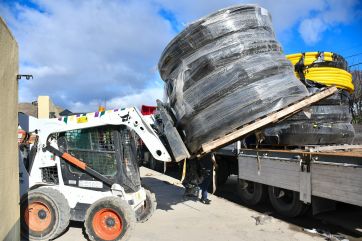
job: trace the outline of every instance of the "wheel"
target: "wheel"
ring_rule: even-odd
[[[62,234],[69,224],[70,216],[70,209],[67,201],[63,194],[56,190],[51,188],[41,187],[30,191],[21,198],[21,233],[23,238],[30,240],[48,240],[53,239]]]
[[[135,216],[134,212],[131,207],[127,202],[123,200],[118,197],[106,197],[97,201],[91,205],[88,209],[86,213],[84,225],[85,231],[90,241],[101,241],[108,240],[117,241],[121,240],[123,241],[127,240],[130,236],[134,228],[135,224]]]
[[[137,222],[138,222],[142,223],[147,221],[153,214],[156,209],[157,205],[157,203],[155,195],[148,190],[144,190],[146,191],[146,199],[142,208],[141,207],[142,211],[137,215]]]
[[[259,183],[238,179],[238,193],[242,203],[251,206],[256,205],[266,199],[266,191],[264,185]]]
[[[271,186],[269,186],[268,189],[268,193],[270,201],[274,209],[279,213],[284,216],[290,217],[294,217],[298,216],[306,209],[305,205],[306,206],[303,202],[299,200],[299,193],[297,192],[279,188]]]

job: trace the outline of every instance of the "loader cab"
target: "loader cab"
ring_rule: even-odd
[[[126,126],[122,125],[110,125],[104,126],[73,130],[59,133],[58,142],[59,149],[68,153],[86,163],[90,167],[113,182],[122,186],[127,193],[138,191],[141,187],[139,168],[137,158],[137,148],[138,138],[137,134]],[[61,172],[64,184],[71,186],[102,191],[109,191],[110,187],[71,164],[61,160]]]

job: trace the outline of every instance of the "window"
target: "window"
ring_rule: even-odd
[[[65,137],[67,144],[67,152],[84,162],[91,168],[103,175],[108,176],[115,176],[117,172],[117,166],[115,146],[115,129],[112,127],[101,127],[91,128],[85,129],[81,129],[65,132]],[[75,167],[70,166],[70,171],[74,173],[83,173]]]

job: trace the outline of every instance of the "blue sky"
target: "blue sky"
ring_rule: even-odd
[[[259,0],[252,2],[229,0],[105,0],[0,0],[0,16],[4,18],[19,43],[20,53],[20,73],[34,74],[34,80],[19,82],[19,100],[29,102],[35,100],[38,95],[50,95],[56,104],[77,111],[93,111],[107,98],[107,108],[153,104],[156,98],[163,98],[163,84],[158,75],[157,64],[162,51],[169,41],[189,23],[218,9],[232,5],[246,3],[257,3],[270,11],[277,38],[281,43],[286,54],[298,52],[315,51],[332,51],[346,56],[357,55],[346,59],[352,64],[362,62],[362,1],[354,0],[315,0],[311,1],[289,0]]]

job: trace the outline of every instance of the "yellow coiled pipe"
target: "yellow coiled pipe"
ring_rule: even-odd
[[[320,53],[318,52],[307,52],[305,53],[304,54],[304,65],[309,65],[313,63],[313,62],[317,60]],[[297,64],[301,57],[302,57],[302,53],[297,53],[295,54],[291,54],[286,56],[288,60],[290,60],[291,61],[293,65]],[[324,60],[327,61],[333,61],[333,53],[331,52],[324,52]]]
[[[354,90],[354,86],[352,80],[352,76],[350,73],[343,69],[331,67],[307,67],[314,63],[318,58],[320,52],[306,52],[304,58],[304,64],[306,67],[303,71],[306,80],[307,79],[327,86],[331,86],[335,85],[338,88],[348,90],[351,94]],[[296,54],[291,54],[286,56],[288,60],[290,60],[293,65],[296,65],[302,57],[302,53],[298,53]],[[324,60],[325,62],[329,61],[333,61],[333,52],[324,52]],[[299,78],[299,74],[295,71],[295,75]]]

